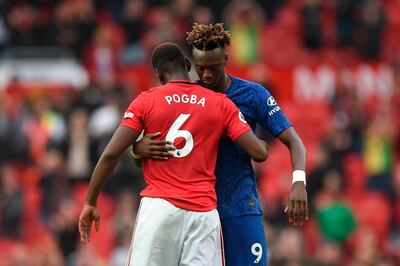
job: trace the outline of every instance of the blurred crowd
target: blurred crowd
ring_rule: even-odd
[[[144,88],[141,83],[132,84],[120,78],[124,69],[138,66],[148,68],[149,56],[156,45],[164,41],[176,41],[190,54],[184,37],[193,22],[210,23],[223,21],[232,34],[229,67],[239,69],[272,65],[282,67],[295,65],[298,61],[309,62],[333,53],[335,58],[352,58],[359,62],[386,62],[394,72],[394,91],[386,100],[366,99],[355,91],[343,71],[332,96],[328,100],[308,105],[292,102],[279,102],[304,140],[309,154],[308,181],[310,220],[302,227],[290,226],[283,212],[290,183],[290,158],[283,146],[271,141],[270,157],[265,163],[256,165],[261,197],[264,207],[270,266],[362,266],[366,265],[387,266],[400,265],[400,5],[397,0],[272,0],[268,1],[148,0],[64,0],[2,0],[0,4],[0,53],[8,54],[12,48],[25,47],[44,49],[55,46],[69,50],[88,72],[90,83],[82,88],[46,88],[46,84],[35,84],[25,89],[16,79],[0,91],[0,265],[92,266],[117,266],[125,264],[139,199],[138,193],[144,186],[140,169],[135,167],[129,155],[125,154],[99,200],[102,219],[99,233],[94,231],[92,241],[86,246],[80,245],[77,221],[92,170],[130,101]],[[264,84],[270,84],[268,76],[250,72],[249,76]],[[150,75],[146,84],[156,84]]]

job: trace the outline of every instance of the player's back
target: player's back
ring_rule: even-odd
[[[186,81],[172,81],[165,85],[154,88],[140,95],[131,105],[135,104],[132,110],[132,116],[136,116],[143,124],[146,133],[162,132],[159,138],[171,141],[177,149],[172,157],[165,161],[157,160],[145,160],[142,165],[147,186],[142,192],[142,196],[165,198],[178,207],[196,211],[207,211],[216,208],[216,196],[214,188],[215,182],[215,177],[214,173],[219,140],[225,131],[234,140],[250,129],[246,124],[238,119],[239,110],[224,95],[216,93],[202,87],[197,84]],[[131,116],[129,109],[125,116]]]

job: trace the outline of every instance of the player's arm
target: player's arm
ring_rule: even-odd
[[[285,210],[289,215],[289,221],[294,223],[296,225],[301,225],[308,217],[308,211],[307,196],[305,184],[306,151],[306,150],[300,138],[283,112],[271,94],[264,88],[262,86],[255,88],[257,95],[254,106],[254,114],[258,123],[269,131],[273,135],[280,139],[281,142],[286,145],[290,153],[293,171],[293,182],[292,189],[289,195],[288,204],[287,208]]]
[[[253,160],[257,162],[261,162],[266,160],[268,156],[268,145],[265,141],[258,139],[254,133],[251,130],[239,137],[236,141],[250,156]]]
[[[290,153],[291,160],[293,171],[293,178],[292,187],[291,191],[289,195],[288,204],[286,211],[289,216],[289,221],[297,225],[301,225],[304,221],[308,219],[308,207],[306,187],[305,177],[306,159],[306,150],[304,145],[299,136],[296,132],[293,127],[289,127],[282,132],[278,136],[279,140],[287,147]]]
[[[268,147],[267,143],[257,138],[246,121],[243,115],[233,102],[223,95],[224,110],[223,108],[224,119],[226,130],[227,135],[235,142],[239,144],[249,155],[253,160],[257,162],[261,162],[266,160],[268,156]]]
[[[96,231],[98,230],[100,225],[100,216],[96,207],[99,194],[108,178],[111,176],[122,153],[135,141],[140,134],[130,128],[121,125],[116,131],[103,152],[95,168],[91,178],[88,191],[83,209],[79,221],[79,229],[81,236],[81,241],[84,243],[90,241],[90,232],[93,220],[95,222]]]

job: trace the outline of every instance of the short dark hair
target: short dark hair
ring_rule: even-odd
[[[209,24],[210,25],[194,23],[191,32],[187,32],[187,36],[186,40],[189,45],[191,45],[197,49],[202,50],[211,50],[217,48],[224,48],[230,44],[231,40],[231,34],[223,28],[223,23]]]
[[[185,58],[181,50],[178,45],[172,42],[166,42],[159,45],[153,50],[152,57],[152,62],[153,68],[170,73],[184,69],[186,69]]]

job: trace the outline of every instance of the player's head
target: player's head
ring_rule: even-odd
[[[225,48],[230,45],[231,40],[231,36],[229,32],[225,31],[222,23],[212,24],[207,25],[203,24],[193,23],[192,31],[187,33],[187,43],[192,46],[192,53],[196,71],[201,81],[204,86],[216,90],[218,90],[225,76],[224,68],[228,59],[228,55]]]
[[[177,44],[170,42],[165,42],[155,47],[152,54],[152,64],[158,78],[161,84],[165,84],[171,79],[179,77],[189,79],[188,72],[190,69],[190,62],[184,56],[181,50]]]

